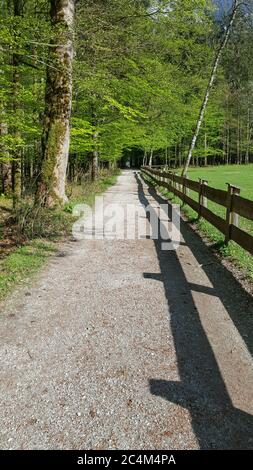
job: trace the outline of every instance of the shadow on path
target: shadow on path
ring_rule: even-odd
[[[215,357],[201,322],[191,291],[195,290],[206,293],[218,296],[229,314],[239,332],[248,346],[249,350],[253,353],[253,343],[252,339],[253,323],[252,298],[242,288],[236,280],[210,253],[208,249],[197,235],[182,220],[181,231],[185,241],[213,285],[214,289],[207,287],[188,283],[176,251],[161,251],[161,240],[154,240],[155,246],[160,267],[161,274],[144,273],[144,277],[157,278],[163,282],[168,304],[180,378],[179,382],[162,380],[151,378],[150,383],[150,390],[152,394],[177,404],[187,409],[191,416],[193,429],[201,449],[253,449],[253,416],[234,407],[229,396]],[[136,172],[139,200],[145,207],[150,205],[149,196],[153,197],[159,204],[167,202],[152,187],[147,189],[149,193],[148,197],[144,193],[142,181]],[[231,298],[231,294],[237,296],[236,302]],[[204,263],[211,258],[215,263]]]

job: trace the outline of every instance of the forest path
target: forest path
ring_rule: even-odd
[[[253,448],[253,340],[253,311],[252,298],[245,293],[234,278],[211,254],[195,233],[183,221],[182,226],[182,243],[177,251],[161,251],[160,240],[87,240],[65,243],[62,255],[54,258],[29,289],[21,288],[8,299],[0,318],[0,350],[1,372],[0,395],[0,448],[25,449],[172,449],[217,448]],[[159,195],[147,187],[135,172],[125,171],[119,177],[116,185],[105,193],[106,204],[111,202],[156,205],[162,201]]]

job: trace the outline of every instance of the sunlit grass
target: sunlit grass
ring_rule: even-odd
[[[55,245],[44,240],[32,240],[29,244],[20,247],[0,261],[0,300],[2,300],[13,288],[17,284],[29,277],[36,272],[43,266],[45,262],[57,249]]]
[[[99,176],[97,180],[93,182],[88,180],[86,183],[82,183],[78,185],[73,185],[68,188],[68,190],[71,195],[70,200],[65,206],[64,210],[71,213],[75,205],[80,203],[84,203],[90,206],[94,204],[96,196],[104,192],[111,186],[116,183],[117,177],[119,173],[119,170],[115,170],[114,174],[111,174],[107,171],[102,171]]]

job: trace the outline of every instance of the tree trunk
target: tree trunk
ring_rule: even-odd
[[[4,195],[8,195],[7,196],[11,194],[11,181],[12,183],[11,174],[11,164],[8,162],[1,164],[1,191]]]
[[[93,137],[93,143],[94,147],[92,152],[91,167],[91,177],[92,181],[95,181],[97,177],[98,173],[98,157],[99,155],[97,147],[98,132],[96,131],[95,131],[92,137]]]
[[[227,164],[231,163],[230,148],[230,130],[229,123],[227,129],[226,146],[226,158]]]
[[[95,92],[93,92],[93,95],[94,101],[91,108],[91,115],[93,130],[92,138],[93,144],[93,149],[91,153],[91,159],[90,163],[91,169],[91,180],[94,181],[97,179],[98,173],[98,160],[99,156],[98,147],[98,138],[99,134],[97,128],[98,124],[96,110],[95,112],[96,105],[96,101],[97,97]]]
[[[149,167],[152,167],[153,155],[153,150],[152,148],[150,152],[149,163]]]
[[[188,168],[192,158],[193,151],[195,147],[197,139],[201,126],[204,116],[206,107],[208,103],[210,94],[214,81],[216,77],[217,69],[224,49],[228,41],[238,8],[240,5],[239,0],[234,0],[233,5],[232,11],[228,25],[216,55],[211,74],[206,91],[202,104],[197,122],[197,123],[189,150],[185,166],[182,173],[183,177],[187,174]]]
[[[178,165],[180,169],[182,165],[181,151],[182,153],[182,144],[181,139],[178,146]]]
[[[147,152],[148,151],[144,150],[143,161],[143,166],[146,166],[147,162]]]
[[[249,162],[249,157],[250,139],[250,108],[248,108],[247,119],[247,130],[246,145],[245,162],[245,164],[248,164]]]
[[[237,111],[237,132],[236,145],[237,149],[236,158],[236,163],[239,164],[240,164],[240,125],[239,108]]]
[[[1,164],[1,192],[6,195],[10,195],[11,191],[11,164],[9,160],[9,154],[7,150],[4,145],[5,144],[1,144],[0,147],[0,152],[4,159],[2,163]],[[7,125],[3,122],[3,118],[4,114],[2,111],[1,115],[2,117],[2,121],[0,124],[0,136],[4,136],[8,131]]]
[[[168,165],[168,148],[166,145],[165,154],[165,166],[167,169]]]
[[[0,173],[1,183],[0,190],[3,194],[8,195],[11,193],[11,169],[10,156],[8,150],[1,137],[5,136],[8,132],[8,127],[6,123],[5,114],[5,110],[6,104],[3,99],[0,103],[0,153],[2,161],[0,165]],[[3,49],[0,45],[0,54],[3,54]]]
[[[167,163],[169,168],[171,168],[172,164],[171,163],[171,152],[169,148],[167,151],[167,156],[168,162]]]
[[[207,134],[205,131],[204,140],[204,166],[207,166]]]
[[[12,178],[13,200],[13,208],[19,203],[21,196],[22,189],[21,174],[22,170],[21,157],[21,150],[18,148],[16,148],[13,153],[12,172]],[[13,114],[17,123],[21,116],[18,116],[18,112],[20,108],[19,95],[19,84],[20,80],[19,73],[19,67],[20,57],[14,52],[12,57],[13,73],[13,77],[12,81],[13,87]],[[14,12],[14,16],[21,16],[23,12],[23,4],[18,0],[13,1]],[[20,132],[17,125],[14,124],[13,131],[14,136],[18,140],[20,137]],[[14,38],[18,41],[19,39],[18,37]]]
[[[75,4],[75,0],[50,0],[51,6],[50,12],[52,25],[55,37],[52,39],[52,43],[58,45],[50,47],[47,71],[44,124],[42,140],[42,162],[39,181],[37,191],[37,199],[40,203],[49,207],[66,202],[67,198],[65,192],[66,172],[68,160],[70,139],[70,121],[72,101],[72,73],[73,51],[73,28]]]
[[[223,153],[222,160],[225,165],[227,163],[226,158],[226,125],[224,125],[223,132]]]

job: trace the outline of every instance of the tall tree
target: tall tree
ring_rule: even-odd
[[[213,86],[219,64],[221,59],[222,53],[229,39],[232,28],[238,8],[242,3],[238,0],[234,0],[233,4],[232,11],[229,21],[229,23],[226,29],[220,45],[217,51],[211,73],[208,84],[202,104],[200,110],[199,115],[194,133],[192,139],[186,161],[182,174],[184,177],[188,170],[199,133],[209,99],[210,93]]]
[[[51,6],[50,14],[53,31],[53,35],[50,46],[47,70],[46,87],[44,124],[42,142],[42,162],[37,194],[37,199],[43,204],[49,207],[66,202],[67,199],[65,191],[66,171],[67,167],[70,141],[70,121],[72,102],[72,72],[73,50],[73,32],[75,5],[75,0],[50,0]]]
[[[20,57],[15,51],[12,56],[13,74],[13,85],[12,89],[13,95],[13,110],[14,120],[13,133],[16,139],[19,140],[20,136],[19,128],[17,124],[18,123],[19,115],[20,104],[19,99],[19,92],[20,82],[19,69]],[[21,196],[22,187],[21,180],[21,149],[17,146],[13,154],[12,171],[13,197],[14,208],[20,200]],[[23,13],[23,2],[19,0],[13,0],[14,18],[21,17]],[[19,41],[19,31],[18,34],[15,31],[14,36],[15,41]]]

